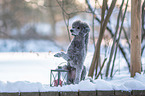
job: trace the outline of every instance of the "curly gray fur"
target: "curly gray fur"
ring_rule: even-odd
[[[70,78],[68,79],[72,79],[72,83],[78,84],[80,80],[84,79],[86,74],[86,69],[84,65],[83,66],[87,51],[88,39],[90,29],[88,25],[86,25],[88,24],[80,21],[75,21],[72,25],[72,29],[70,31],[71,33],[74,37],[70,44],[68,48],[67,53],[62,52],[60,53],[55,54],[54,56],[57,57],[63,57],[67,62],[67,66],[69,66],[74,69],[71,72],[71,70],[67,68],[70,72],[74,73],[75,70],[75,74],[69,74],[74,76],[73,77],[69,76]],[[75,75],[75,79],[74,77]]]

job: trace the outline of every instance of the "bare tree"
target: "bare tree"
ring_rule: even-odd
[[[106,16],[104,19],[104,10],[106,10],[106,8],[104,7],[103,11],[102,9],[101,20],[102,24],[101,25],[99,37],[97,42],[95,52],[94,53],[92,62],[90,67],[88,76],[94,77],[93,76],[93,75],[95,67],[96,67],[96,71],[97,70],[99,58],[100,58],[100,47],[103,37],[107,24],[111,15],[116,3],[116,0],[112,0],[112,2],[110,8],[109,8]],[[103,5],[103,6],[106,6],[105,3],[106,0],[104,0]],[[97,75],[97,74],[98,73],[94,74]]]
[[[130,68],[130,63],[128,59],[125,51],[121,44],[119,42],[118,46],[120,50],[120,51],[122,54],[124,58],[125,59],[128,66],[128,68]],[[107,25],[106,28],[107,30],[110,34],[112,38],[114,37],[114,33],[112,29]],[[93,13],[93,8],[92,7],[88,1],[89,0],[86,0],[86,4],[87,4],[89,10]],[[94,13],[95,15],[95,20],[99,23],[101,24],[101,21],[97,15],[97,14]],[[91,68],[92,68],[92,67],[91,66]],[[94,69],[95,69],[95,68],[94,67]],[[129,69],[129,70],[130,70],[131,69]]]

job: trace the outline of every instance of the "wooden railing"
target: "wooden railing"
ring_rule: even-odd
[[[25,92],[11,93],[0,93],[0,96],[145,96],[145,90],[139,90],[125,91],[115,91],[117,90],[113,91],[100,91],[96,90],[98,91],[77,91],[79,92],[67,91],[59,92],[53,91],[55,92],[51,91],[53,92]]]

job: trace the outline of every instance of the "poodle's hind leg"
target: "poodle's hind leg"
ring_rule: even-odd
[[[84,65],[83,68],[81,75],[81,80],[85,80],[86,75],[87,71],[86,73],[86,67]]]
[[[82,71],[83,68],[77,67],[76,70],[76,74],[74,83],[77,84],[79,83],[81,79],[81,75]]]

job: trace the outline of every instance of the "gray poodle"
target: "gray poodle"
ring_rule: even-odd
[[[86,23],[79,21],[75,21],[72,25],[72,29],[70,31],[71,33],[74,37],[69,46],[67,50],[67,53],[61,52],[54,55],[56,57],[60,57],[64,58],[67,62],[67,66],[66,66],[63,68],[69,71],[68,75],[68,79],[70,83],[78,84],[80,80],[81,80],[85,79],[86,71],[86,69],[84,65],[83,66],[87,51],[88,40],[90,28],[89,27]]]

